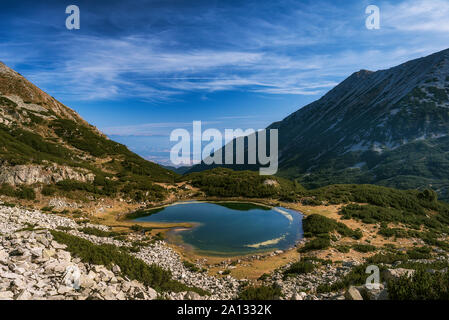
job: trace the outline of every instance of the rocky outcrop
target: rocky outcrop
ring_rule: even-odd
[[[349,287],[345,294],[345,296],[346,300],[363,300],[363,298],[360,292],[356,287],[352,286],[350,287]]]
[[[53,165],[52,166],[30,165],[18,165],[16,166],[4,166],[0,167],[0,184],[6,183],[12,185],[19,185],[23,184],[30,185],[36,183],[40,183],[47,184],[56,183],[63,180],[75,180],[83,182],[92,182],[96,176],[84,169],[79,168],[75,169],[69,167]]]
[[[52,214],[46,214],[39,211],[32,211],[19,208],[2,206],[0,201],[0,299],[122,299],[154,299],[161,295],[164,299],[179,300],[220,299],[235,299],[242,282],[229,276],[222,278],[217,278],[203,273],[190,271],[183,265],[183,261],[179,255],[162,241],[140,248],[139,252],[131,254],[151,265],[155,264],[172,272],[172,278],[188,285],[201,288],[210,292],[211,296],[200,296],[193,292],[170,292],[158,293],[136,281],[131,281],[121,274],[120,268],[116,266],[111,268],[83,263],[77,258],[71,256],[64,246],[55,242],[49,230],[60,229],[66,229],[68,233],[90,241],[96,244],[108,244],[120,247],[132,247],[132,241],[117,240],[109,237],[100,237],[86,234],[79,230],[84,227],[97,228],[103,230],[109,230],[107,226],[86,223],[79,224],[72,219]],[[30,225],[35,228],[30,231]]]
[[[83,263],[78,259],[72,257],[70,253],[64,250],[65,246],[59,244],[52,240],[51,234],[46,230],[38,230],[34,231],[20,231],[1,239],[0,260],[0,299],[11,300],[84,300],[88,299],[105,300],[123,300],[127,299],[140,300],[151,300],[159,297],[156,291],[136,281],[130,281],[121,276],[119,268],[113,268],[114,272],[103,266]]]
[[[384,280],[387,281],[397,279],[403,276],[411,277],[414,274],[415,270],[411,269],[398,268],[396,269],[389,269],[385,270],[382,274]]]

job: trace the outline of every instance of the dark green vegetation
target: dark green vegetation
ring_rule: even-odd
[[[262,286],[258,287],[249,287],[245,289],[239,294],[238,299],[239,300],[277,300],[281,295],[281,290],[278,288],[273,287],[269,286]]]
[[[354,250],[362,253],[366,253],[376,251],[376,247],[372,245],[362,244],[354,244],[352,247]]]
[[[330,238],[327,236],[320,236],[318,237],[313,239],[307,242],[303,247],[298,249],[298,252],[302,252],[303,253],[316,250],[323,250],[329,248],[331,244],[330,242]]]
[[[34,200],[36,197],[35,191],[31,188],[24,186],[22,186],[15,188],[7,184],[2,184],[4,185],[0,185],[0,195],[3,195],[11,197],[15,197],[20,199],[29,200]]]
[[[254,204],[250,203],[234,202],[211,202],[213,203],[230,209],[235,210],[243,211],[247,211],[255,209],[264,210],[270,210],[270,207]]]
[[[121,235],[120,233],[116,232],[108,231],[104,231],[97,228],[87,227],[79,229],[79,231],[89,235],[93,235],[99,237],[115,237]]]
[[[134,212],[130,213],[126,215],[126,219],[131,220],[136,219],[142,217],[149,216],[155,214],[164,210],[164,207],[161,207],[161,208],[145,210],[138,210]]]
[[[76,161],[75,157],[72,152],[65,148],[44,138],[37,134],[18,128],[10,128],[0,124],[0,144],[3,148],[0,148],[0,155],[1,159],[6,160],[9,164],[13,165],[33,163],[41,164],[45,160],[60,164],[75,165]]]
[[[355,202],[364,204],[349,204],[342,208],[340,213],[343,219],[354,219],[369,224],[380,224],[379,235],[386,237],[407,238],[419,238],[429,245],[438,246],[444,249],[449,249],[448,244],[440,238],[449,233],[449,204],[438,200],[436,192],[428,189],[422,191],[410,190],[406,191],[372,185],[333,185],[303,192],[301,196],[306,196],[321,203],[329,203],[334,204]],[[331,228],[332,223],[325,223],[325,218],[316,218],[323,226],[312,234],[318,234]],[[402,227],[387,227],[390,223],[396,225],[402,225]],[[304,227],[306,232],[308,227],[306,222]]]
[[[350,272],[341,279],[336,282],[332,284],[322,284],[317,287],[317,293],[333,292],[341,290],[347,288],[352,285],[361,285],[365,283],[367,278],[366,269],[369,264],[363,264],[353,268]],[[383,266],[380,266],[381,271],[382,270]]]
[[[417,247],[407,251],[407,254],[410,259],[429,259],[432,257],[431,252],[431,248],[427,247]]]
[[[312,272],[315,268],[315,264],[309,261],[300,261],[292,264],[288,269],[284,271],[284,275],[288,276],[290,275],[303,274]]]
[[[388,285],[388,290],[390,293],[390,283],[394,283],[393,295],[390,295],[390,300],[396,298],[401,299],[401,294],[403,299],[412,299],[414,294],[412,293],[413,287],[419,287],[423,288],[430,284],[442,285],[435,282],[441,277],[435,276],[428,272],[429,269],[442,270],[449,267],[448,262],[442,261],[437,261],[430,263],[415,262],[409,260],[417,258],[415,250],[420,253],[425,252],[430,252],[429,248],[423,247],[405,253],[395,252],[397,251],[379,253],[367,259],[365,263],[355,267],[346,275],[343,278],[332,284],[325,284],[318,286],[317,293],[333,292],[348,288],[351,285],[356,286],[364,284],[368,275],[366,272],[366,268],[371,265],[375,265],[379,267],[381,274],[383,270],[387,269],[386,265],[391,265],[387,268],[403,268],[416,270],[420,275],[414,280],[409,279],[407,280],[403,279],[399,282],[390,282]],[[430,279],[427,285],[425,281],[434,277],[435,281]],[[424,277],[423,273],[428,273]],[[447,281],[444,285],[447,287]],[[402,291],[401,287],[405,288]]]
[[[160,292],[165,291],[179,292],[182,291],[193,291],[202,295],[209,294],[201,289],[193,287],[189,287],[179,282],[172,279],[171,272],[165,270],[156,265],[149,265],[141,260],[136,258],[118,247],[111,245],[97,245],[84,239],[58,231],[51,231],[56,242],[67,245],[67,249],[71,254],[80,258],[83,262],[98,265],[103,265],[110,268],[114,264],[119,266],[123,274],[132,280],[137,280],[151,287]]]
[[[196,265],[186,260],[184,260],[183,263],[184,267],[186,267],[189,271],[194,272],[199,272],[200,270]]]
[[[336,232],[344,237],[350,237],[355,239],[359,239],[363,236],[360,230],[352,230],[342,223],[338,222],[334,220],[317,214],[314,214],[309,216],[303,220],[303,224],[304,236],[308,238],[313,238],[305,244],[306,245],[298,250],[301,252],[307,252],[309,251],[327,249],[331,245],[330,238],[330,233]]]
[[[349,228],[344,224],[323,216],[321,215],[314,214],[306,217],[303,221],[303,228],[305,237],[310,237],[324,235],[329,235],[329,233],[336,231],[341,235],[345,237],[352,237],[355,239],[361,239],[361,232],[358,230],[355,231]]]
[[[88,195],[94,199],[101,196],[126,198],[137,201],[149,200],[158,201],[166,197],[166,190],[153,182],[173,182],[178,175],[144,159],[130,151],[123,145],[110,140],[101,134],[93,127],[84,122],[75,114],[74,119],[65,119],[55,113],[50,109],[44,112],[38,112],[41,116],[19,109],[15,103],[3,97],[0,100],[1,111],[14,114],[18,121],[8,126],[0,124],[0,165],[7,166],[30,164],[41,165],[52,170],[53,165],[65,166],[84,173],[91,173],[95,175],[93,183],[87,183],[69,180],[59,182],[56,186],[50,185],[36,185],[45,196],[59,195],[82,199]],[[19,197],[31,197],[27,194]],[[43,119],[44,115],[52,118]],[[30,124],[27,120],[23,119],[32,119]]]
[[[430,273],[424,270],[417,270],[413,276],[411,277],[404,276],[388,283],[388,290],[389,298],[393,300],[449,300],[449,272],[441,272]]]
[[[222,168],[216,168],[208,171],[192,173],[182,177],[181,181],[190,181],[192,185],[199,188],[209,196],[228,197],[266,198],[283,198],[294,197],[296,189],[300,187],[288,180],[275,177],[262,176],[255,172],[249,171],[234,171],[230,169]],[[266,184],[266,180],[272,180],[276,182],[275,186]]]

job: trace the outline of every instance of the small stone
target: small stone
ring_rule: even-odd
[[[28,300],[32,299],[32,295],[28,290],[24,289],[25,290],[22,290],[20,294],[16,297],[16,300]]]
[[[42,257],[46,258],[50,258],[56,255],[56,251],[53,249],[44,249],[42,252]]]
[[[113,271],[116,275],[117,274],[121,273],[121,270],[119,266],[118,265],[114,265],[112,268],[112,273]]]
[[[13,292],[9,291],[3,291],[5,292],[0,292],[0,300],[12,300],[14,296]]]
[[[187,300],[201,300],[201,296],[198,293],[190,291],[188,292],[184,295],[184,299]]]

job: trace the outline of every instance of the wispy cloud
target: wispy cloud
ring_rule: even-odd
[[[449,31],[449,1],[441,0],[413,0],[409,1],[403,1],[399,3],[385,3],[382,9],[385,27],[391,27],[397,30],[414,32],[419,31],[440,33]]]
[[[27,77],[56,96],[73,100],[103,100],[135,98],[152,101],[168,101],[179,98],[182,94],[196,92],[204,95],[211,92],[235,90],[273,95],[321,95],[351,73],[360,69],[382,69],[442,49],[449,43],[441,38],[442,32],[449,31],[449,0],[411,0],[399,2],[381,1],[382,27],[379,32],[368,32],[364,27],[364,5],[351,3],[345,6],[325,1],[303,3],[296,1],[286,0],[279,3],[252,1],[236,6],[218,6],[213,4],[197,10],[159,9],[147,16],[140,12],[121,13],[117,10],[104,13],[104,17],[87,12],[88,25],[108,26],[119,34],[74,33],[70,35],[58,33],[51,37],[35,37],[33,42],[28,42],[21,37],[0,43],[0,58],[11,64],[34,63],[35,67],[25,71]],[[119,21],[126,23],[135,22],[144,29],[132,28],[132,32],[125,32]],[[427,32],[425,37],[413,38],[413,32]],[[150,22],[148,27],[141,23],[146,17]],[[55,27],[55,23],[51,21],[45,27]],[[51,54],[51,62],[44,58]]]

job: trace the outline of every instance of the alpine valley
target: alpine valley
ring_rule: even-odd
[[[449,204],[443,200],[449,200],[449,49],[390,69],[374,72],[362,70],[353,74],[321,98],[268,128],[279,130],[279,173],[275,176],[262,176],[252,167],[210,168],[203,164],[187,170],[160,166],[144,159],[124,146],[111,140],[73,111],[35,86],[15,71],[0,62],[0,299],[46,299],[50,300],[121,299],[143,300],[158,299],[326,300],[449,299]],[[296,233],[290,247],[275,247],[287,237],[272,234],[269,239],[257,240],[244,247],[251,253],[238,255],[202,254],[183,241],[182,232],[202,229],[196,221],[179,221],[178,216],[190,207],[199,215],[215,214],[211,210],[220,210],[222,219],[235,217],[227,230],[239,229],[239,240],[249,236],[258,237],[289,225]],[[367,268],[374,265],[378,268],[380,283],[376,286],[366,285]],[[172,220],[152,219],[165,215],[172,214]],[[208,216],[204,223],[220,224]]]

